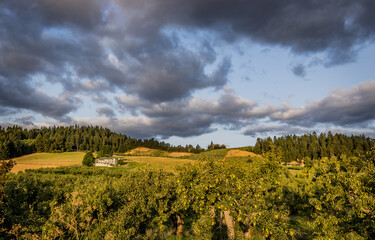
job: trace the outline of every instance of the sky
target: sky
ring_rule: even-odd
[[[238,0],[71,0],[52,1],[48,0],[1,0],[0,5],[0,126],[18,125],[27,128],[58,125],[99,125],[136,138],[155,138],[175,145],[198,144],[205,148],[211,141],[233,147],[253,145],[258,138],[296,134],[330,132],[375,137],[375,0],[254,0],[250,1]]]

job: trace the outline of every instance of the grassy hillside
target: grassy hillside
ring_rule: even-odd
[[[227,154],[229,150],[230,149],[219,149],[217,150],[213,150],[204,152],[194,155],[193,155],[187,158],[194,160],[223,160],[224,158]]]
[[[194,163],[197,161],[187,159],[183,159],[166,157],[159,157],[137,156],[126,156],[124,160],[129,164],[135,164],[133,163],[143,164],[145,164],[141,166],[145,166],[148,168],[152,170],[163,170],[167,172],[174,172],[176,167],[188,163]]]
[[[121,157],[125,159],[126,165],[117,167],[129,170],[143,167],[147,167],[153,170],[159,170],[161,169],[168,172],[173,172],[176,166],[182,165],[186,163],[194,163],[194,160],[239,160],[245,158],[258,156],[253,153],[246,151],[235,149],[222,149],[209,151],[198,154],[194,154],[179,152],[174,152],[170,153],[165,151],[146,148],[137,148],[122,155],[115,155],[115,157]],[[15,173],[27,169],[34,169],[50,167],[70,166],[81,165],[84,154],[84,152],[68,152],[64,153],[37,153],[23,156],[14,159],[17,164],[11,171]]]
[[[85,153],[83,152],[68,152],[66,153],[38,153],[22,156],[23,157],[14,158],[17,164],[12,170],[13,174],[27,169],[50,168],[72,166],[79,166],[82,164],[82,160]],[[176,166],[179,166],[186,163],[193,163],[193,160],[169,157],[170,153],[166,152],[169,155],[164,157],[156,156],[161,152],[165,152],[159,150],[149,149],[147,151],[143,151],[152,156],[115,156],[125,158],[126,165],[115,167],[128,170],[140,168],[145,167],[149,168],[153,170],[163,170],[169,172],[173,172]],[[178,153],[172,153],[178,156]]]
[[[85,153],[83,152],[67,152],[63,153],[35,153],[12,159],[17,163],[11,171],[15,173],[20,171],[24,171],[26,169],[35,169],[45,167],[53,167],[66,166],[81,165],[83,157]]]
[[[261,157],[261,156],[248,151],[241,150],[237,149],[219,149],[217,150],[213,150],[204,152],[188,157],[189,159],[196,160],[218,160],[237,159],[242,159],[250,157]]]
[[[182,157],[194,155],[192,153],[182,152],[170,152],[172,153],[165,151],[156,149],[152,149],[143,147],[139,147],[131,150],[125,153],[126,156],[142,156],[161,157]]]

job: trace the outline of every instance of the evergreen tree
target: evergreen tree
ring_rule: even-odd
[[[10,154],[9,150],[8,143],[7,141],[1,141],[0,144],[0,160],[6,160],[10,158]]]
[[[41,134],[39,133],[36,138],[35,141],[35,149],[36,147],[37,152],[42,152],[44,151],[44,147],[43,138]]]
[[[253,149],[256,154],[263,154],[269,152],[272,144],[282,149],[283,161],[288,162],[298,159],[306,159],[307,157],[313,160],[320,159],[326,157],[339,157],[343,155],[350,157],[354,156],[358,157],[370,150],[371,143],[371,139],[363,136],[353,136],[349,137],[342,134],[337,134],[333,135],[330,131],[328,134],[319,134],[319,138],[315,132],[312,134],[306,134],[299,137],[295,136],[285,136],[277,138],[278,137],[263,139],[257,139],[256,143]]]
[[[113,152],[111,147],[108,145],[104,145],[101,149],[98,154],[98,158],[105,157],[111,157],[113,156]]]
[[[1,202],[1,201],[4,197],[3,187],[5,183],[6,178],[5,177],[7,173],[11,171],[12,167],[16,164],[11,160],[7,161],[2,160],[4,161],[1,161],[0,170],[0,204]]]
[[[95,159],[93,155],[93,152],[89,151],[91,152],[87,152],[84,156],[82,163],[82,165],[87,166],[93,166],[94,162],[95,164]]]

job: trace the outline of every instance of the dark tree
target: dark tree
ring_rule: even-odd
[[[274,144],[276,147],[281,148],[284,161],[287,162],[304,159],[312,159],[310,160],[319,159],[325,157],[336,157],[345,156],[350,157],[354,156],[358,157],[361,156],[370,150],[371,143],[371,139],[364,136],[348,136],[341,134],[337,134],[333,135],[330,131],[328,134],[321,134],[318,136],[315,132],[312,134],[307,134],[300,136],[285,136],[277,138],[275,136],[272,140],[269,136],[267,139],[262,139],[258,138],[254,147],[254,152],[258,154],[269,153],[271,144]]]
[[[113,152],[111,147],[108,145],[104,145],[101,149],[98,154],[98,158],[105,157],[111,157],[113,156]]]
[[[82,165],[89,166],[93,166],[94,162],[95,164],[95,159],[92,152],[90,151],[91,152],[87,152],[84,157],[82,163]]]
[[[138,147],[145,147],[163,150],[171,152],[174,151],[193,152],[198,153],[204,151],[203,149],[193,149],[191,145],[181,146],[172,146],[167,143],[158,141],[154,139],[134,139],[122,134],[111,132],[109,129],[96,126],[84,126],[80,127],[76,125],[67,127],[43,127],[39,129],[23,129],[17,126],[9,127],[5,129],[0,128],[0,159],[7,159],[35,152],[54,152],[77,151],[100,151],[106,144],[110,147],[112,152],[117,152],[122,153]]]
[[[5,183],[6,178],[5,178],[7,173],[11,170],[15,163],[11,160],[3,160],[1,161],[0,170],[0,203],[5,196],[4,197],[3,187]]]

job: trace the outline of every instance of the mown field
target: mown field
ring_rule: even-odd
[[[27,169],[33,169],[51,167],[69,166],[80,165],[82,164],[82,160],[85,153],[83,152],[66,152],[64,153],[36,153],[27,155],[13,159],[16,163],[12,170],[13,173],[17,173],[17,172],[26,170]]]

